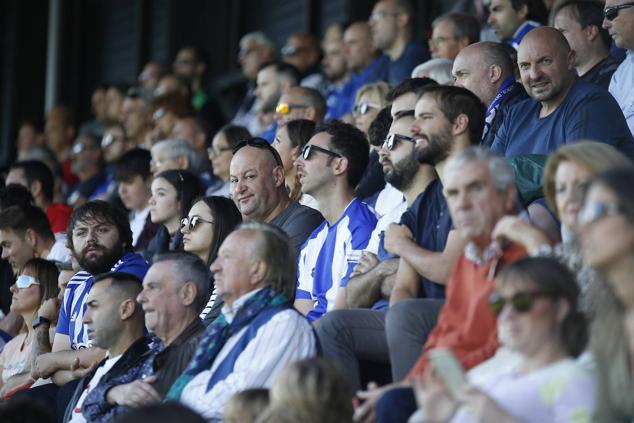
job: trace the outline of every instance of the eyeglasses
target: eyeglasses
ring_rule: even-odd
[[[608,21],[612,21],[618,16],[620,11],[626,9],[634,7],[634,2],[628,2],[630,3],[626,3],[619,5],[604,8],[604,18],[608,20]]]
[[[291,56],[308,51],[309,49],[308,47],[302,46],[297,47],[295,46],[288,46],[288,45],[281,48],[281,54],[284,56]]]
[[[22,289],[26,289],[33,285],[40,285],[40,284],[34,277],[27,275],[21,275],[16,278],[16,282],[15,283],[17,288]]]
[[[234,155],[242,148],[246,146],[250,146],[262,149],[266,149],[270,151],[273,156],[277,166],[284,166],[278,152],[272,147],[266,139],[256,137],[242,141],[235,146],[232,151]]]
[[[530,311],[536,299],[542,297],[551,297],[551,295],[543,292],[517,292],[510,298],[506,298],[495,291],[489,298],[489,305],[491,310],[495,316],[499,316],[504,309],[506,304],[509,303],[516,312],[523,313]]]
[[[73,145],[72,150],[71,149],[72,154],[77,155],[87,150],[89,150],[95,148],[94,146],[80,143]]]
[[[109,133],[104,135],[101,141],[101,148],[103,149],[107,148],[111,145],[118,141],[123,141],[121,137],[115,137],[113,134]]]
[[[291,110],[297,108],[307,108],[310,106],[297,104],[287,103],[279,103],[276,108],[274,112],[281,114],[285,114],[283,115],[290,113]]]
[[[361,102],[363,103],[356,104],[353,108],[353,114],[358,115],[365,115],[372,108],[376,109],[380,109],[380,105],[379,105],[375,103],[367,102]]]
[[[165,108],[161,107],[160,107],[153,113],[152,118],[155,122],[156,121],[163,117],[167,112]]]
[[[378,11],[374,11],[370,16],[369,20],[373,20],[382,19],[388,17],[393,17],[397,16],[401,13],[399,12]]]
[[[227,151],[231,151],[233,149],[230,147],[222,147],[220,148],[208,147],[207,150],[208,155],[211,156],[216,156],[221,154]]]
[[[386,138],[382,146],[386,150],[390,151],[394,149],[397,141],[406,141],[414,143],[416,142],[415,138],[395,133],[390,133]]]
[[[309,160],[312,155],[313,151],[318,151],[326,154],[332,157],[340,158],[343,157],[339,154],[330,150],[311,144],[306,144],[302,150],[301,155],[304,160]]]
[[[186,217],[181,220],[181,231],[183,231],[192,232],[198,225],[200,222],[211,224],[215,224],[215,222],[206,220],[202,218],[199,216],[193,216],[190,218],[191,217]]]
[[[581,209],[578,215],[578,223],[582,225],[587,225],[597,221],[607,216],[620,214],[622,212],[622,208],[618,204],[612,203],[606,203],[597,202],[588,204]]]

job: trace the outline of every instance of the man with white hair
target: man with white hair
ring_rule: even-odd
[[[421,78],[426,77],[431,79],[441,85],[452,85],[454,80],[452,73],[453,60],[441,58],[436,58],[427,61],[415,67],[412,73],[412,78]]]
[[[207,188],[213,184],[213,177],[210,171],[205,168],[205,157],[200,155],[188,141],[181,139],[168,139],[158,142],[151,147],[151,153],[152,157],[151,164],[151,171],[154,176],[166,170],[187,170],[197,175],[201,181]]]

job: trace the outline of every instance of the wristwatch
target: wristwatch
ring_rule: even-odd
[[[35,329],[39,326],[43,324],[48,324],[46,325],[50,326],[52,322],[47,318],[39,316],[35,318],[34,318],[32,322],[32,326],[34,330]]]

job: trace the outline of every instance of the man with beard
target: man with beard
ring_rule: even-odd
[[[257,86],[255,93],[258,103],[257,115],[260,122],[260,128],[264,128],[259,136],[267,140],[271,143],[273,141],[277,127],[275,119],[275,110],[282,93],[286,91],[289,87],[297,86],[299,81],[299,73],[292,65],[281,62],[270,62],[263,65],[257,74]]]
[[[615,99],[603,89],[578,78],[575,72],[575,56],[564,36],[558,30],[548,27],[542,27],[533,30],[524,37],[518,51],[518,63],[522,83],[530,98],[516,104],[509,111],[495,136],[491,149],[507,157],[529,154],[547,155],[564,144],[586,139],[607,143],[613,146],[631,159],[634,159],[634,142],[622,111]]]
[[[104,351],[98,348],[91,348],[91,340],[84,324],[83,320],[86,309],[86,299],[93,283],[93,276],[110,271],[130,273],[142,281],[149,266],[140,255],[132,252],[132,236],[127,217],[118,209],[104,201],[91,201],[75,209],[70,220],[67,234],[69,246],[82,270],[73,276],[67,285],[60,311],[51,353],[38,355],[32,374],[35,378],[51,378],[55,384],[60,385],[76,378],[73,371],[79,368],[88,368],[103,358]],[[48,331],[51,321],[43,316],[38,316],[34,325],[36,332],[36,350],[40,353],[47,351],[44,340],[48,341]],[[39,336],[41,331],[47,336]]]

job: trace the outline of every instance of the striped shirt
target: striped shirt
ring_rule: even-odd
[[[330,227],[326,221],[313,232],[302,247],[298,260],[298,285],[296,299],[308,299],[316,301],[314,307],[307,316],[310,321],[314,321],[333,308],[339,288],[346,286],[351,273],[358,262],[362,251],[367,248],[371,234],[377,223],[377,219],[371,208],[358,199],[353,199],[344,212],[341,218]]]
[[[82,348],[86,348],[91,346],[91,340],[88,338],[86,326],[83,322],[83,317],[86,310],[86,300],[93,283],[93,278],[91,274],[85,271],[80,271],[71,278],[64,294],[63,303],[59,313],[58,321],[56,331],[58,333],[69,336],[71,349],[76,350]],[[149,266],[140,254],[133,253],[126,253],[110,270],[134,274],[142,280],[147,272]]]
[[[259,328],[256,335],[246,346],[236,360],[231,374],[217,383],[207,392],[207,387],[210,379],[219,366],[240,340],[248,329],[248,325],[229,338],[219,352],[211,368],[196,375],[185,387],[180,398],[181,402],[198,412],[207,420],[213,422],[221,422],[226,402],[237,392],[252,388],[270,388],[280,371],[294,361],[315,356],[317,352],[316,340],[312,329],[306,318],[294,309],[277,312],[269,321]],[[227,322],[231,322],[236,312],[255,291],[251,291],[233,302],[233,312],[223,305],[223,313]]]

